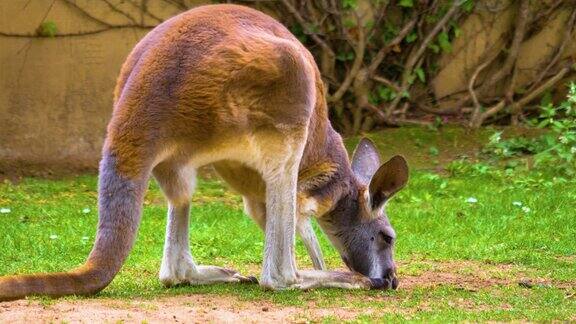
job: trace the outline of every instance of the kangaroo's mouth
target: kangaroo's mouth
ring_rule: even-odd
[[[384,290],[389,289],[395,290],[397,289],[399,285],[399,280],[395,277],[391,277],[393,278],[370,278],[371,284],[371,289],[380,289]]]
[[[399,285],[399,281],[394,272],[390,272],[388,275],[381,278],[372,278],[367,275],[361,274],[369,278],[371,285],[371,289],[380,289],[384,290],[389,289],[396,290]],[[351,265],[350,260],[345,256],[341,255],[342,260],[350,271],[358,273]]]

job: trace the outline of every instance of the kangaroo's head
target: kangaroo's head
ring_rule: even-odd
[[[378,153],[373,143],[366,139],[362,139],[355,151],[352,160],[353,173],[350,189],[335,203],[333,208],[320,224],[326,228],[325,232],[338,250],[345,264],[352,270],[371,278],[373,285],[383,288],[397,289],[396,267],[393,259],[396,234],[388,219],[384,207],[387,201],[396,193],[405,186],[408,180],[408,167],[404,158],[400,156],[395,156],[381,166]]]

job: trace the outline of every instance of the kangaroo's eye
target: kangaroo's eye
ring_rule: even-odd
[[[388,235],[383,232],[380,232],[380,239],[387,244],[390,245],[393,243],[394,239],[392,236]]]

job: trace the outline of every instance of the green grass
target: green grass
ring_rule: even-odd
[[[131,299],[195,293],[233,296],[241,300],[267,300],[280,306],[311,307],[338,307],[358,311],[356,321],[397,320],[443,321],[450,320],[576,320],[576,215],[574,209],[576,182],[548,175],[518,171],[510,172],[488,171],[480,164],[452,172],[414,171],[408,187],[388,205],[388,214],[398,234],[396,258],[400,265],[401,288],[397,291],[349,291],[322,289],[306,292],[295,291],[267,292],[254,285],[227,285],[163,288],[157,278],[163,246],[166,208],[158,186],[152,181],[146,197],[143,218],[136,245],[121,273],[98,297]],[[18,184],[0,183],[0,208],[10,208],[11,212],[0,214],[0,274],[28,273],[69,269],[82,263],[90,250],[94,237],[97,219],[96,176],[88,175],[61,180],[25,179]],[[199,263],[220,265],[236,269],[246,274],[258,275],[262,258],[263,234],[243,213],[240,198],[227,191],[218,180],[200,180],[192,208],[191,237],[192,254]],[[329,268],[343,267],[339,257],[323,236],[319,236]],[[405,149],[417,150],[419,146],[433,158],[437,153],[427,148],[434,145],[443,153],[445,145],[422,140]],[[297,247],[298,262],[303,267],[312,267],[300,242]],[[537,283],[531,289],[517,284],[522,278]],[[425,275],[442,276],[431,284],[427,284]],[[323,322],[337,321],[336,317],[325,317]],[[520,202],[530,211],[524,210],[512,202]],[[376,141],[382,134],[371,135]],[[402,278],[408,283],[403,289]],[[476,203],[466,202],[475,197]]]

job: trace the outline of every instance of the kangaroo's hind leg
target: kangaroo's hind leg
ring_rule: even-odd
[[[316,235],[312,226],[311,221],[307,216],[298,220],[296,229],[298,234],[302,240],[310,257],[315,270],[327,270],[324,260],[321,248]]]
[[[252,282],[256,279],[242,276],[235,271],[215,266],[197,265],[191,254],[189,244],[189,223],[190,199],[194,189],[196,170],[187,166],[175,163],[164,162],[155,167],[153,173],[168,201],[168,218],[163,257],[160,272],[160,280],[166,286],[170,286],[184,283],[191,284],[204,284],[220,282]]]

